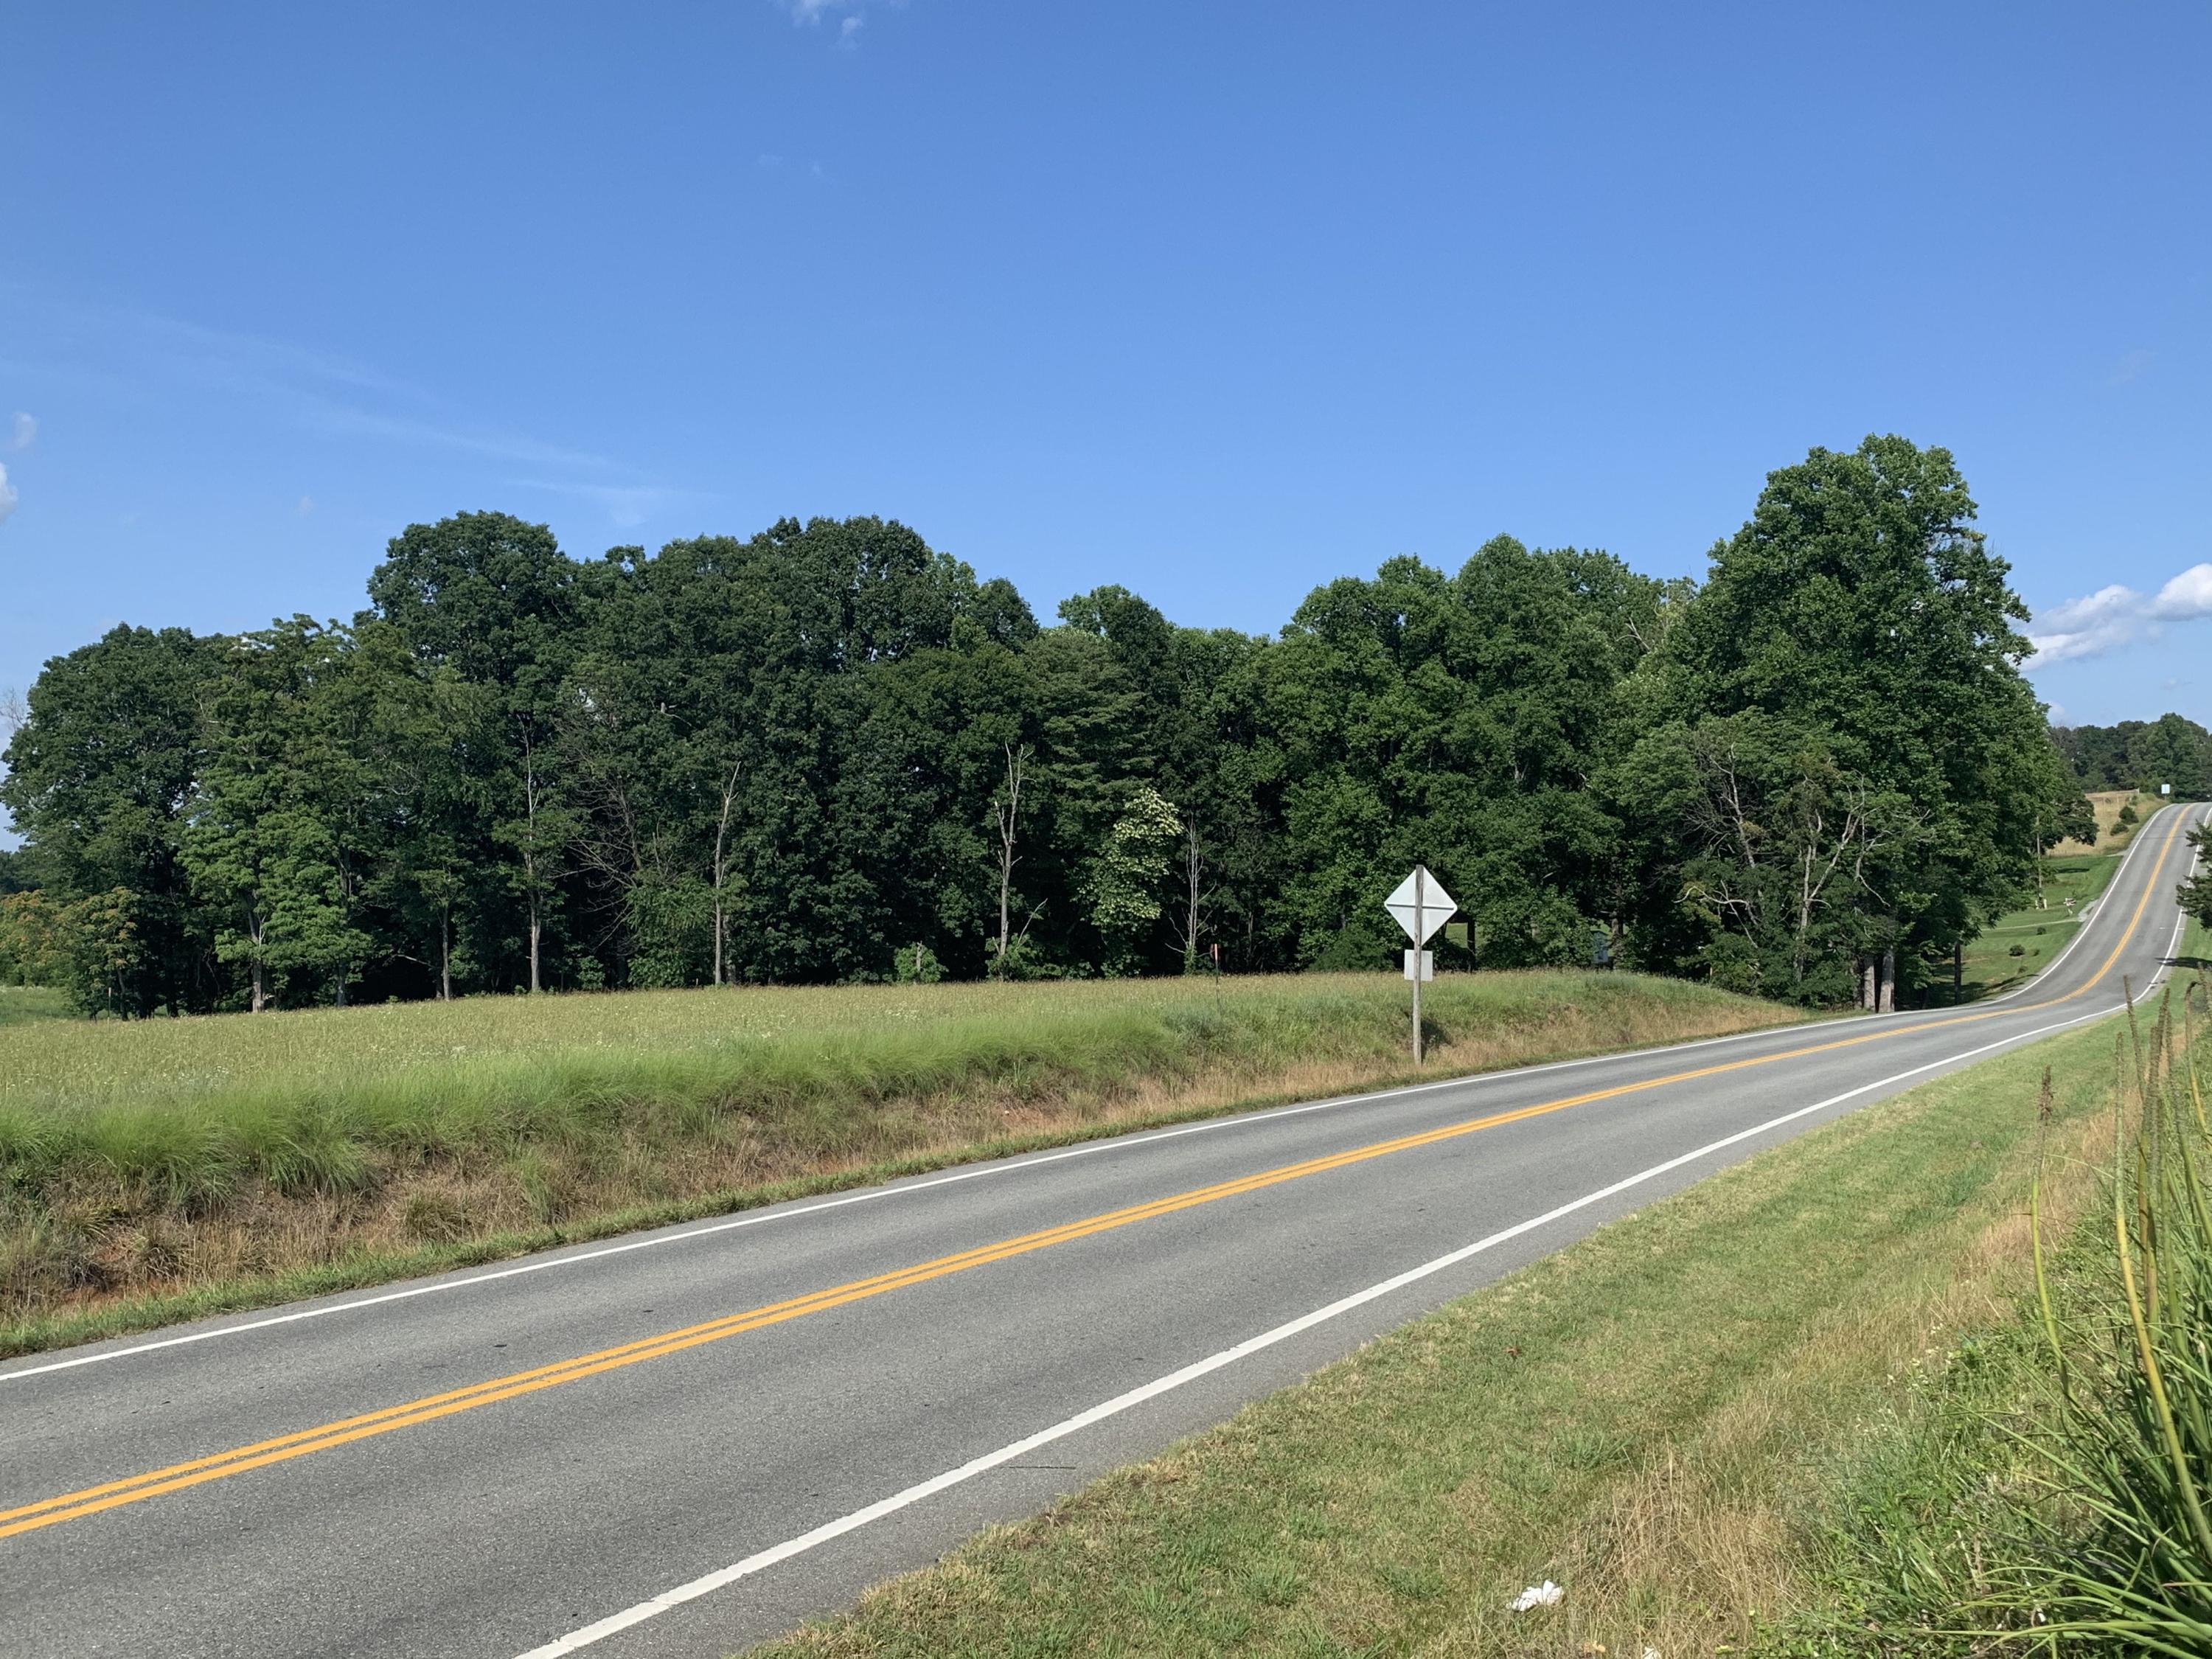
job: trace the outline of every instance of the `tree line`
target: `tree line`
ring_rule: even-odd
[[[1020,596],[886,520],[786,520],[745,540],[709,536],[572,561],[545,527],[490,512],[410,526],[392,542],[350,623],[293,617],[238,636],[127,625],[46,665],[7,748],[0,794],[25,842],[0,865],[0,972],[69,985],[85,1008],[128,1015],[599,987],[1385,967],[1398,943],[1379,897],[1418,859],[1462,898],[1462,966],[1620,963],[1810,1004],[1882,1004],[1941,994],[1964,939],[2023,893],[2039,848],[2086,823],[2081,786],[2021,672],[2026,616],[1949,453],[1887,435],[1776,471],[1701,582],[1644,577],[1607,553],[1490,539],[1454,572],[1407,556],[1316,589],[1274,636],[1178,626],[1120,586],[1076,595],[1046,624]]]
[[[2168,713],[2154,721],[2126,720],[2110,726],[2077,726],[2057,727],[2053,736],[2083,789],[2095,791],[2134,789],[2156,795],[2162,785],[2171,785],[2174,799],[2212,799],[2212,731],[2177,714]]]

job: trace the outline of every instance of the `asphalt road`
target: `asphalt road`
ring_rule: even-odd
[[[2158,976],[2179,933],[2172,891],[2188,865],[2184,807],[2153,818],[2073,946],[2024,993],[1965,1010],[1876,1017],[1326,1101],[995,1163],[477,1270],[0,1364],[0,1653],[9,1655],[467,1655],[720,1656],[844,1604],[870,1582],[931,1559],[983,1522],[1027,1514],[1107,1468],[1152,1451],[1408,1318],[1778,1139],[1993,1051],[2111,1012]]]

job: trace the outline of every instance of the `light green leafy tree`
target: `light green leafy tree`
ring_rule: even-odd
[[[1088,864],[1085,883],[1090,921],[1107,944],[1106,969],[1110,973],[1127,973],[1139,964],[1145,940],[1163,915],[1162,887],[1173,865],[1183,827],[1175,806],[1149,785],[1137,787],[1108,832],[1104,847]]]

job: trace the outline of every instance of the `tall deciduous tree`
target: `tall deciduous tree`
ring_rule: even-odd
[[[207,759],[191,801],[182,852],[197,890],[217,914],[216,956],[245,971],[251,1009],[259,1012],[281,990],[297,1000],[347,1000],[349,984],[375,947],[362,923],[388,756],[378,743],[374,687],[366,685],[347,630],[298,617],[233,641],[210,713]]]
[[[1771,474],[1748,523],[1714,550],[1711,578],[1668,641],[1679,708],[1691,720],[1763,714],[1822,744],[1843,787],[1909,804],[1923,827],[1917,855],[1885,890],[1862,892],[1860,937],[1883,987],[1923,982],[1972,931],[2021,896],[2030,882],[2038,809],[2062,790],[2063,769],[2045,734],[2044,714],[2018,669],[2030,647],[2015,626],[2028,612],[2008,583],[2008,568],[1974,527],[1975,505],[1949,453],[1888,436],[1869,438],[1850,453],[1814,449],[1803,462]]]
[[[424,665],[451,669],[461,680],[492,692],[499,749],[483,758],[490,818],[474,836],[506,851],[507,883],[519,902],[528,988],[543,989],[544,939],[560,893],[564,857],[575,830],[557,760],[562,690],[575,648],[577,566],[562,555],[550,529],[497,513],[475,513],[407,527],[369,578],[368,593],[377,616],[393,625]]]
[[[118,626],[96,642],[49,661],[28,695],[25,714],[5,750],[0,799],[35,852],[42,879],[65,900],[122,890],[131,893],[137,954],[118,994],[123,1009],[142,1014],[165,1006],[173,1012],[210,1006],[217,989],[209,928],[195,906],[180,850],[184,813],[206,760],[203,714],[222,661],[222,641],[197,638],[186,630]]]
[[[1295,925],[1304,960],[1322,965],[1372,965],[1390,944],[1374,885],[1382,874],[1425,860],[1462,900],[1481,960],[1500,965],[1589,961],[1604,902],[1603,876],[1617,828],[1588,785],[1603,759],[1606,726],[1623,665],[1634,653],[1586,594],[1596,554],[1533,552],[1508,538],[1494,538],[1451,577],[1407,557],[1389,561],[1371,582],[1341,579],[1310,597],[1265,660],[1264,719],[1281,782],[1287,873],[1279,908]]]

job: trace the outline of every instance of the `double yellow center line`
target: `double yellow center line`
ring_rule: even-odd
[[[24,1534],[313,1453],[407,1428],[1132,1224],[1306,1177],[1598,1101],[1887,1039],[1994,1018],[2007,1011],[1987,1011],[1730,1060],[1507,1110],[1278,1167],[1064,1224],[462,1388],[0,1511],[0,1539]],[[2153,875],[2119,942],[2093,979],[2059,1003],[2085,995],[2106,976],[2137,930],[2179,832],[2178,825],[2161,846]]]

